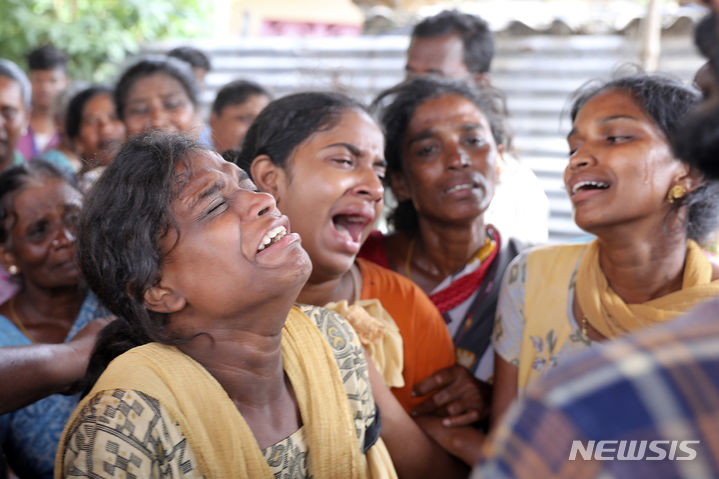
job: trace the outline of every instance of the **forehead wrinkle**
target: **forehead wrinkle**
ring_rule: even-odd
[[[341,147],[347,149],[352,155],[356,156],[360,156],[362,152],[358,147],[352,144],[345,142],[338,142],[326,146],[322,148],[323,150],[332,148],[337,147]]]

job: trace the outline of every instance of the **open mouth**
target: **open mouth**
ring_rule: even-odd
[[[260,252],[276,243],[280,240],[287,234],[287,229],[283,226],[277,226],[266,233],[261,242],[259,248],[258,246],[257,252]]]
[[[339,233],[348,235],[355,243],[359,242],[362,232],[370,222],[365,216],[348,214],[339,214],[332,217],[332,220],[335,228]]]
[[[603,182],[593,181],[580,181],[573,185],[571,190],[571,194],[573,195],[581,191],[596,190],[601,190],[609,188],[609,184]]]
[[[452,193],[458,191],[471,189],[475,188],[476,185],[473,183],[466,183],[464,184],[456,185],[452,187],[445,190],[444,192],[447,194]]]

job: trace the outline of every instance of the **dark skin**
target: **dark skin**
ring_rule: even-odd
[[[150,310],[169,313],[172,331],[185,336],[200,332],[210,332],[213,342],[203,335],[180,347],[183,351],[201,364],[216,378],[243,416],[261,447],[277,443],[297,430],[302,423],[296,398],[282,367],[281,334],[287,314],[311,272],[311,263],[300,243],[299,235],[290,232],[288,219],[280,214],[271,195],[258,192],[243,172],[214,153],[202,152],[192,156],[192,177],[171,208],[181,235],[178,243],[173,232],[160,241],[169,253],[162,265],[159,283],[145,292],[145,304]],[[368,367],[373,393],[382,414],[382,435],[400,477],[436,477],[439,473],[449,477],[465,477],[467,470],[428,439],[407,415],[384,384],[377,370],[368,362]],[[279,226],[285,226],[287,235],[261,251],[257,249],[267,233]],[[245,293],[238,296],[238,287]]]
[[[393,192],[399,200],[411,200],[417,210],[419,226],[418,233],[398,232],[385,237],[383,242],[392,270],[411,279],[428,294],[449,276],[462,269],[470,258],[486,243],[486,229],[484,214],[494,193],[494,186],[498,178],[497,162],[501,157],[501,147],[497,146],[486,117],[472,102],[456,94],[446,94],[426,101],[417,107],[407,127],[402,150],[403,172],[390,174],[390,182]],[[490,387],[478,380],[459,364],[436,372],[415,386],[414,390],[418,395],[433,394],[412,412],[417,416],[437,414],[446,417],[441,423],[449,428],[471,424],[487,415]],[[409,256],[412,240],[414,245]],[[406,266],[409,258],[409,272]]]
[[[110,318],[90,322],[68,343],[63,342],[77,317],[87,292],[80,280],[79,271],[73,261],[75,247],[74,232],[76,214],[80,206],[80,193],[63,180],[51,179],[43,181],[29,180],[26,186],[13,193],[12,206],[16,218],[10,232],[10,240],[0,247],[0,259],[6,268],[18,269],[22,286],[16,296],[0,306],[0,314],[12,320],[20,321],[36,345],[0,348],[0,380],[4,385],[0,399],[0,413],[8,412],[55,393],[74,393],[76,382],[82,378],[97,335]]]
[[[81,203],[80,193],[61,179],[51,179],[44,182],[30,180],[29,184],[15,193],[12,199],[12,208],[17,219],[10,230],[10,240],[0,247],[4,267],[18,269],[22,285],[16,296],[0,306],[0,314],[22,323],[34,341],[42,343],[59,343],[63,342],[79,311],[86,294],[86,288],[81,284],[79,270],[73,260],[75,248],[75,224]]]
[[[611,288],[626,304],[639,304],[681,290],[686,256],[687,235],[683,221],[685,208],[677,210],[666,200],[667,192],[675,185],[680,185],[689,193],[704,183],[700,174],[676,159],[663,132],[624,91],[609,91],[597,95],[580,109],[568,138],[571,156],[565,172],[565,183],[575,208],[575,220],[581,228],[596,235],[599,240],[599,264]],[[518,393],[517,368],[495,355],[495,380],[491,423],[496,425]],[[594,177],[610,185],[605,190],[573,191],[572,187],[577,181]],[[572,305],[574,316],[580,324],[584,315],[575,294]],[[588,323],[587,332],[590,339],[601,342],[606,339]],[[719,267],[712,261],[712,280],[719,278]],[[651,187],[637,187],[648,183]]]

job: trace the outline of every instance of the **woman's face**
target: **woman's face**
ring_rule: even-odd
[[[664,134],[628,92],[620,90],[611,90],[594,96],[580,109],[568,137],[570,159],[564,173],[565,186],[574,207],[574,218],[578,227],[598,235],[603,227],[619,225],[637,221],[659,221],[662,225],[670,206],[666,199],[669,190],[677,180],[688,173],[688,167],[676,159]]]
[[[266,95],[252,95],[242,103],[225,106],[218,116],[214,111],[211,115],[209,124],[210,123],[215,150],[220,153],[230,149],[239,149],[248,130],[254,120],[262,110],[271,101]]]
[[[457,94],[447,94],[428,100],[417,107],[407,127],[407,131],[402,141],[402,156],[403,174],[392,176],[392,189],[399,200],[411,199],[420,219],[444,223],[464,224],[472,221],[484,213],[492,200],[498,179],[497,156],[502,153],[496,144],[488,120],[473,102]]]
[[[5,266],[16,265],[20,270],[24,285],[31,284],[43,288],[52,288],[72,286],[76,285],[80,279],[80,272],[75,260],[75,241],[78,218],[82,203],[82,195],[63,179],[50,179],[42,182],[32,182],[16,194],[12,205],[16,220],[10,232],[10,239],[3,251],[3,259]]]
[[[4,162],[6,167],[12,163],[14,153],[24,128],[27,124],[27,106],[24,104],[21,85],[16,81],[0,74],[0,119],[3,123],[0,123],[0,164]]]
[[[76,143],[79,152],[85,159],[99,166],[107,165],[113,160],[120,146],[125,139],[125,126],[117,117],[114,102],[109,93],[102,93],[92,97],[86,102],[82,112],[79,134]]]
[[[175,244],[178,235],[171,232],[160,241],[163,249],[169,252],[162,263],[161,281],[183,296],[187,306],[215,317],[252,307],[279,296],[283,297],[294,294],[289,300],[293,302],[310,273],[311,264],[306,252],[301,248],[299,235],[290,232],[289,221],[278,211],[271,195],[258,192],[245,173],[235,165],[224,160],[216,152],[191,152],[190,170],[192,175],[170,207],[179,231],[179,241]],[[188,170],[181,166],[176,172],[181,181],[188,174]]]
[[[124,120],[128,136],[155,130],[170,132],[181,132],[191,134],[196,137],[199,133],[199,123],[196,108],[180,82],[169,74],[161,73],[157,73],[137,79],[129,89],[125,103]]]
[[[313,278],[333,277],[347,272],[381,212],[383,195],[382,179],[385,173],[384,148],[384,138],[379,128],[365,112],[348,109],[331,129],[316,132],[295,148],[290,156],[277,192],[278,206],[290,219],[294,230],[299,233],[313,264]]]

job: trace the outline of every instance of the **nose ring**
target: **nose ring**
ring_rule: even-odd
[[[57,247],[59,244],[59,240],[57,239],[53,239],[51,243],[51,244],[53,247]]]

